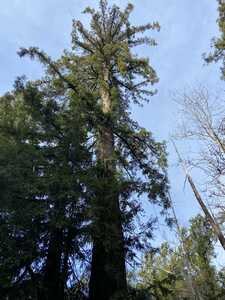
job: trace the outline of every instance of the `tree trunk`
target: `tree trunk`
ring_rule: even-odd
[[[42,298],[39,300],[63,300],[64,298],[64,285],[61,278],[61,265],[63,249],[63,234],[62,229],[57,228],[55,229],[54,229],[51,235],[49,244],[48,251],[47,259],[44,272],[43,284],[44,288]]]
[[[103,125],[99,133],[98,150],[98,161],[100,168],[100,173],[98,177],[101,184],[100,188],[97,192],[97,197],[94,210],[95,213],[92,257],[89,299],[92,300],[98,300],[123,299],[127,289],[126,279],[124,242],[122,226],[121,213],[119,205],[119,195],[116,189],[115,172],[116,170],[113,157],[114,151],[114,137],[111,128]],[[101,97],[102,111],[106,116],[106,114],[110,115],[112,105],[109,90],[109,71],[104,66],[103,71],[104,86],[101,90]]]
[[[117,299],[125,299],[122,295],[126,290],[126,279],[123,237],[120,218],[118,214],[119,209],[113,203],[109,204],[104,213],[102,206],[102,213],[99,217],[97,225],[99,228],[94,238],[93,244],[92,263],[90,285],[90,300],[95,300],[99,299],[106,300],[113,299],[112,296],[117,296]],[[109,199],[107,200],[111,201],[114,199]],[[121,298],[118,297],[121,293]]]
[[[220,228],[220,227],[216,221],[214,219],[204,202],[195,185],[191,177],[188,172],[185,164],[182,159],[176,146],[174,142],[173,143],[174,147],[176,152],[185,172],[189,183],[194,194],[196,199],[201,207],[206,217],[211,225],[213,230],[219,241],[224,250],[225,250],[225,238],[223,233]]]
[[[171,197],[170,194],[169,195],[171,206],[172,211],[176,227],[177,227],[177,232],[178,238],[180,242],[181,246],[181,251],[182,251],[181,255],[183,256],[183,267],[184,267],[182,272],[185,279],[186,279],[187,285],[187,290],[189,294],[190,292],[190,299],[193,300],[201,300],[199,294],[195,288],[193,282],[191,266],[189,257],[188,252],[184,238],[182,234],[182,230],[178,221],[173,202]],[[185,270],[186,268],[186,272]]]
[[[214,219],[213,217],[206,206],[199,193],[190,175],[188,173],[187,175],[188,181],[198,202],[202,209],[205,214],[205,215],[212,227],[220,243],[224,250],[225,250],[225,238],[220,228],[220,227]]]

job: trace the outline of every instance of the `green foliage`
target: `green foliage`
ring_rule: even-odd
[[[87,169],[90,160],[88,152],[85,146],[85,142],[87,131],[82,129],[82,116],[72,101],[69,106],[61,105],[56,98],[55,94],[53,99],[43,90],[39,89],[31,82],[24,84],[22,80],[18,80],[15,85],[15,91],[2,97],[0,103],[0,175],[1,189],[0,196],[1,204],[0,208],[1,212],[0,222],[1,232],[0,262],[1,282],[0,288],[2,296],[6,292],[14,293],[14,289],[18,287],[17,296],[18,298],[24,280],[33,280],[39,282],[48,250],[49,238],[53,229],[58,228],[63,230],[65,242],[68,235],[71,235],[70,247],[69,253],[77,253],[79,246],[74,242],[78,239],[82,245],[81,226],[85,219],[84,206],[84,188],[87,176]]]
[[[219,17],[217,21],[219,28],[220,33],[220,37],[212,39],[212,45],[214,48],[214,52],[210,53],[207,57],[207,55],[204,55],[204,57],[207,63],[221,61],[222,63],[221,71],[222,73],[222,77],[224,80],[225,76],[225,2],[222,0],[218,0],[219,7],[218,9],[219,13]]]
[[[136,280],[132,283],[138,291],[143,291],[148,295],[146,299],[174,300],[179,299],[186,299],[190,300],[195,299],[224,299],[225,293],[223,281],[224,271],[217,271],[213,265],[212,260],[214,257],[214,236],[212,230],[207,221],[202,216],[198,216],[191,220],[191,224],[188,230],[183,230],[183,239],[182,243],[173,249],[166,243],[162,244],[159,252],[148,252],[145,256]],[[191,291],[192,286],[193,292]]]
[[[140,102],[141,95],[145,96],[152,95],[154,92],[145,87],[158,81],[155,70],[150,65],[148,60],[143,58],[137,58],[131,51],[132,47],[144,44],[156,45],[156,43],[152,38],[146,37],[140,37],[138,36],[148,30],[159,29],[159,23],[149,23],[143,26],[131,26],[129,19],[133,7],[130,3],[123,12],[115,5],[108,7],[107,2],[100,2],[100,3],[100,11],[95,11],[94,9],[86,8],[85,13],[91,14],[91,26],[90,30],[85,29],[82,23],[74,20],[73,25],[72,38],[74,51],[81,51],[81,55],[79,58],[87,67],[88,77],[94,78],[96,84],[100,85],[104,84],[104,79],[101,75],[103,65],[110,68],[110,77],[111,85],[110,89],[116,88],[120,88],[120,91],[127,94],[126,100]],[[117,105],[117,109],[121,106]],[[124,102],[125,100],[119,102]]]

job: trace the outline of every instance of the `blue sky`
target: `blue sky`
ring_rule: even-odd
[[[139,48],[138,54],[149,57],[160,78],[160,82],[157,86],[158,92],[144,108],[133,107],[134,117],[144,126],[153,132],[154,136],[158,139],[168,140],[170,135],[176,129],[178,116],[176,104],[171,99],[171,92],[183,89],[187,86],[193,85],[197,82],[203,83],[211,89],[216,89],[223,85],[220,80],[219,66],[215,65],[205,66],[201,54],[210,50],[210,42],[212,37],[218,35],[218,31],[216,22],[217,16],[217,0],[199,0],[195,1],[185,0],[131,0],[135,7],[131,20],[137,25],[151,21],[159,21],[162,30],[155,35],[159,45],[155,48]],[[29,78],[38,78],[42,73],[42,69],[39,64],[28,59],[20,59],[15,52],[21,47],[38,46],[53,57],[58,57],[64,48],[70,48],[72,18],[80,19],[87,24],[86,16],[81,13],[86,6],[96,6],[98,1],[92,0],[2,0],[0,14],[0,95],[10,89],[16,76],[24,74]],[[188,186],[183,189],[184,183],[184,175],[181,169],[175,165],[177,159],[173,149],[169,145],[169,173],[171,184],[171,193],[175,203],[175,207],[181,224],[187,225],[188,219],[200,210]],[[124,7],[128,1],[123,0],[111,1],[110,4],[114,3]],[[162,229],[162,238],[168,234]],[[186,145],[181,145],[183,149]]]

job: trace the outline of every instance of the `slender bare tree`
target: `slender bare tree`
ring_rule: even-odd
[[[211,92],[207,87],[199,85],[198,87],[192,88],[182,93],[176,93],[174,99],[179,107],[179,111],[181,115],[179,127],[175,137],[179,139],[184,139],[187,144],[189,143],[191,151],[189,153],[185,163],[188,166],[198,168],[201,172],[201,183],[203,183],[205,195],[208,196],[210,207],[217,216],[217,221],[222,224],[225,219],[225,136],[225,109],[224,92],[222,91],[216,95]]]

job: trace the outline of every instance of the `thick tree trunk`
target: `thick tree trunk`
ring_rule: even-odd
[[[127,289],[126,279],[124,242],[122,226],[121,213],[119,205],[119,195],[113,183],[115,183],[115,165],[113,160],[114,148],[114,137],[111,128],[102,125],[101,132],[99,132],[98,151],[98,159],[100,168],[99,181],[101,183],[101,187],[97,193],[97,198],[94,209],[95,213],[95,231],[93,239],[93,245],[91,271],[89,299],[92,300],[98,300],[123,299]],[[101,90],[101,96],[102,110],[104,114],[110,114],[112,105],[108,88],[109,75],[108,70],[104,67],[103,76],[105,85]]]
[[[41,300],[63,300],[64,298],[64,285],[62,281],[61,274],[61,267],[63,248],[63,234],[62,229],[60,229],[56,228],[52,233],[50,239],[48,250],[47,260],[46,263],[44,272],[43,285],[44,286],[42,298]]]
[[[113,299],[113,296],[117,296],[117,299],[124,299],[124,292],[126,292],[126,283],[125,260],[124,246],[122,229],[120,213],[118,199],[116,195],[106,195],[111,191],[107,191],[101,195],[99,206],[96,211],[100,213],[96,225],[97,228],[93,244],[92,263],[90,285],[90,300],[95,300],[99,299],[106,300]],[[121,298],[118,297],[121,293]]]

